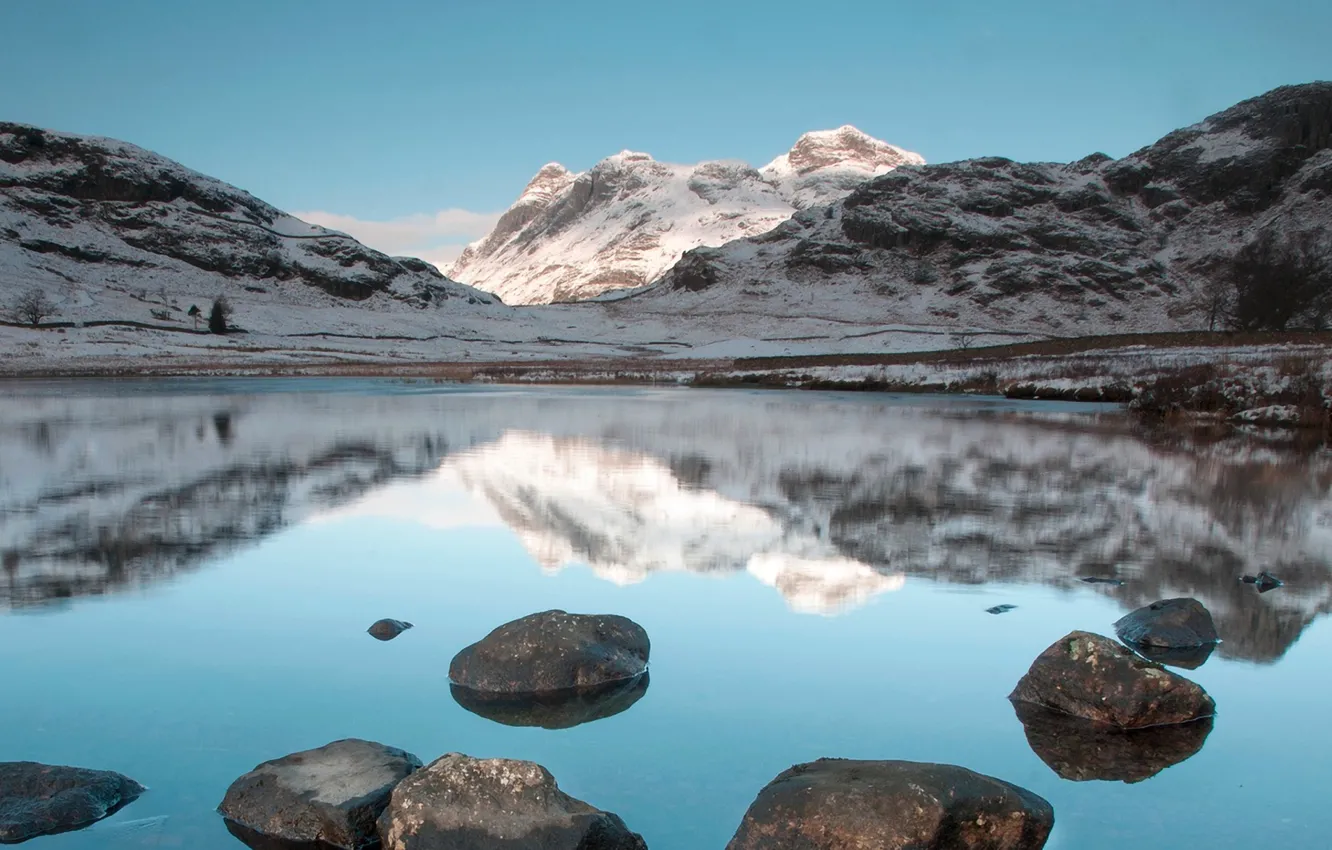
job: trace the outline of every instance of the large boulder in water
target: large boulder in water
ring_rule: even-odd
[[[521,694],[509,694],[478,691],[455,684],[450,686],[452,696],[461,707],[472,713],[504,725],[563,729],[610,717],[629,709],[647,692],[650,676],[645,672],[640,676],[594,687]]]
[[[1036,850],[1044,846],[1054,823],[1054,812],[1048,801],[1018,786],[956,766],[900,761],[870,761],[823,759],[789,768],[765,787],[748,810],[726,850],[960,850]]]
[[[1142,781],[1199,753],[1213,727],[1213,718],[1205,718],[1189,723],[1134,729],[1099,724],[1043,707],[1015,701],[1014,707],[1032,751],[1061,778],[1073,781],[1100,780],[1133,783]]]
[[[498,627],[481,640],[461,650],[451,661],[449,677],[452,682],[475,691],[514,694],[594,687],[639,676],[646,671],[650,647],[648,635],[641,626],[622,616],[570,614],[559,609],[527,616]]]
[[[1195,649],[1216,644],[1219,638],[1210,613],[1200,602],[1191,598],[1174,598],[1155,602],[1148,606],[1136,610],[1116,621],[1114,627],[1119,638],[1132,646],[1153,649]]]
[[[561,850],[646,850],[646,843],[616,815],[598,809],[561,791],[552,775],[544,768],[531,762],[503,759],[478,759],[451,752],[415,773],[394,789],[391,802],[379,820],[379,832],[385,850]]]
[[[1215,704],[1211,697],[1197,684],[1140,657],[1119,643],[1102,636],[1076,630],[1055,642],[1038,657],[1010,695],[1010,700],[1034,704],[1096,722],[1127,728],[1136,728],[1194,721],[1215,714]]]
[[[346,739],[263,763],[232,783],[218,809],[226,818],[258,834],[291,842],[317,842],[351,850],[376,843],[376,820],[387,805],[394,787],[423,764],[416,756],[399,749],[359,739]]]
[[[0,762],[0,843],[16,843],[36,837],[79,829],[106,817],[134,800],[147,789],[133,780],[115,772],[28,762]]]

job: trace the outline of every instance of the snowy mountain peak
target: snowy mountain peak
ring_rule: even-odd
[[[879,140],[850,125],[844,125],[836,129],[804,133],[787,153],[775,159],[763,169],[765,173],[803,175],[819,169],[852,167],[861,168],[877,173],[882,173],[902,165],[924,165],[924,159],[920,155]]]
[[[653,157],[649,154],[625,149],[612,156],[603,161],[616,164],[636,162],[654,162]]]
[[[515,205],[533,201],[542,201],[547,203],[568,186],[574,180],[575,175],[558,162],[551,162],[542,166],[526,186]]]
[[[591,298],[612,290],[640,287],[655,280],[688,250],[766,232],[807,206],[839,200],[863,182],[903,164],[923,163],[921,157],[871,137],[849,125],[833,130],[806,133],[791,150],[759,171],[743,161],[722,160],[686,165],[657,162],[649,154],[625,149],[598,162],[588,171],[575,175],[554,162],[542,168],[488,236],[468,247],[448,271],[450,276],[501,296],[507,303],[528,304]]]

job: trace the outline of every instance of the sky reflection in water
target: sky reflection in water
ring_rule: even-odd
[[[1059,407],[815,394],[587,391],[448,391],[365,382],[305,382],[320,393],[287,394],[290,382],[195,383],[108,396],[105,385],[8,390],[0,415],[0,549],[7,553],[0,583],[0,757],[118,769],[150,786],[149,794],[93,830],[40,840],[46,848],[240,847],[211,812],[230,781],[262,760],[352,735],[403,747],[428,760],[448,751],[532,759],[549,767],[566,791],[620,815],[657,850],[722,847],[759,789],[789,764],[825,756],[954,762],[1033,789],[1056,807],[1055,848],[1317,846],[1332,827],[1326,797],[1329,611],[1328,472],[1325,463],[1242,444],[1154,448],[1116,414]],[[1191,677],[1216,697],[1220,713],[1197,753],[1191,740],[1149,745],[1140,765],[1096,764],[1044,724],[1024,726],[1005,697],[1039,651],[1075,627],[1107,634],[1124,611],[1167,595],[1195,595],[1212,609],[1225,642]],[[624,614],[645,625],[653,641],[651,686],[619,714],[562,730],[500,725],[456,704],[445,676],[452,654],[505,620],[552,607]],[[366,626],[384,616],[416,624],[388,644],[365,635]],[[1269,567],[1289,583],[1260,597],[1237,576]],[[1083,584],[1086,575],[1120,576],[1124,586]],[[1060,774],[1142,781],[1071,781]],[[985,612],[999,603],[1019,606],[999,617]]]

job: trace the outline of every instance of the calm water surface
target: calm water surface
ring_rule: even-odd
[[[151,791],[93,829],[34,841],[41,848],[241,847],[213,812],[229,782],[261,761],[349,736],[401,746],[428,761],[447,751],[535,760],[549,768],[567,792],[620,815],[656,850],[723,848],[759,789],[790,764],[825,756],[953,762],[1030,788],[1056,808],[1055,849],[1328,847],[1332,627],[1332,463],[1249,440],[1190,446],[1143,436],[1114,409],[936,398],[688,391],[461,389],[406,383],[309,380],[0,385],[0,757],[122,770]],[[1113,757],[1021,723],[1006,697],[1037,653],[1073,628],[1112,634],[1111,623],[1133,607],[1183,594],[1211,608],[1225,642],[1191,676],[1217,699],[1219,715],[1205,741],[1166,741]],[[650,688],[631,708],[606,719],[560,730],[504,726],[460,708],[445,678],[451,655],[504,621],[547,608],[626,614],[647,627],[653,642]],[[417,627],[384,644],[364,632],[379,617],[406,619]],[[1261,597],[1236,577],[1265,568],[1288,584]],[[1118,577],[1123,585],[1083,583],[1082,577]]]

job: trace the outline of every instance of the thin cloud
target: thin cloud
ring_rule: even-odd
[[[491,231],[502,213],[483,213],[460,209],[446,209],[430,214],[417,214],[383,221],[365,220],[351,216],[321,211],[298,212],[293,214],[310,223],[347,233],[368,246],[391,255],[419,257],[445,270],[469,243],[482,237]]]

